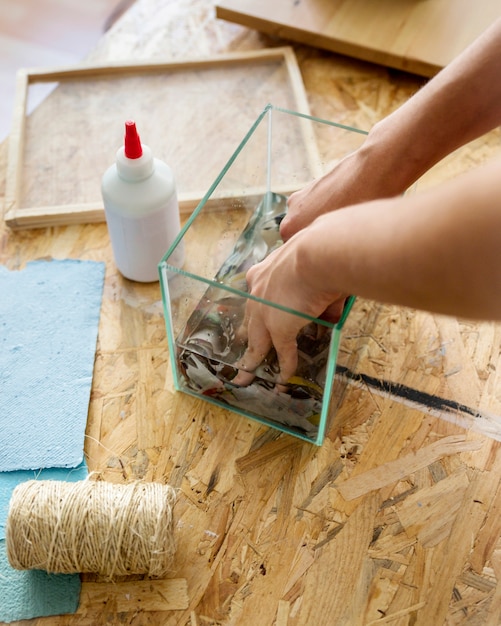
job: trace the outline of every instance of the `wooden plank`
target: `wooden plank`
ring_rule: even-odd
[[[468,0],[434,0],[430,2],[416,2],[412,0],[332,0],[297,1],[289,0],[219,0],[216,5],[216,15],[220,18],[235,22],[281,38],[323,48],[335,52],[429,77],[435,74],[455,57],[501,14],[501,9],[497,0],[479,0],[475,4]]]
[[[467,476],[461,472],[456,474],[452,474],[428,487],[421,489],[416,493],[408,496],[402,504],[396,506],[398,517],[409,537],[417,536],[421,544],[426,548],[432,547],[449,536],[452,524],[457,517],[459,509],[462,505],[462,499],[469,482]]]
[[[16,230],[54,226],[65,224],[88,224],[105,222],[105,215],[102,202],[50,206],[24,207],[17,209],[9,209],[5,215],[5,222],[11,229]],[[191,214],[204,199],[206,191],[199,191],[178,193],[178,202],[180,215],[184,218]],[[244,197],[236,191],[234,195],[216,195],[204,201],[204,207],[211,211],[223,210],[231,206],[235,201]],[[288,195],[309,181],[294,181],[294,185],[278,186],[274,188],[275,193]],[[266,190],[262,188],[250,188],[246,190],[245,199],[258,203],[262,198]],[[11,201],[8,206],[13,206]]]
[[[80,605],[77,613],[85,613],[97,610],[102,610],[107,604],[117,613],[147,610],[152,611],[178,611],[188,608],[189,602],[187,583],[186,579],[147,580],[124,582],[82,582]]]
[[[30,84],[41,82],[51,82],[72,79],[83,80],[87,78],[106,77],[114,77],[118,75],[132,75],[157,72],[161,73],[190,70],[206,70],[210,68],[217,67],[251,64],[261,61],[287,60],[291,62],[293,54],[289,47],[238,52],[229,52],[205,58],[187,58],[179,61],[163,62],[152,62],[137,61],[101,63],[83,63],[73,66],[50,68],[32,68],[25,70],[21,70],[27,77]]]
[[[362,582],[361,572],[365,569],[367,547],[370,545],[378,501],[376,494],[370,494],[360,506],[358,506],[337,535],[323,547],[315,562],[305,575],[304,602],[300,608],[299,624],[321,624],[327,615],[333,624],[357,623],[349,618],[357,615],[350,615],[358,600],[357,588]],[[333,570],[340,567],[344,568],[345,576],[334,585],[330,574]]]
[[[338,484],[337,488],[345,499],[350,500],[355,499],[369,492],[402,479],[407,475],[431,464],[444,456],[466,451],[480,449],[483,445],[481,441],[466,441],[460,436],[450,436],[406,456],[376,467],[366,472],[352,477],[346,481]]]
[[[10,214],[14,215],[17,207],[17,200],[20,194],[20,173],[22,166],[22,155],[25,143],[25,129],[24,118],[27,105],[28,89],[28,74],[24,71],[20,70],[17,74],[16,79],[16,95],[15,99],[12,126],[12,130],[8,139],[8,157],[5,196],[5,203],[6,215]]]

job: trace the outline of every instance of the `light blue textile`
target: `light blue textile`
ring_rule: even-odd
[[[88,472],[82,456],[93,370],[105,268],[104,263],[74,260],[32,262],[22,271],[10,271],[0,265],[0,621],[6,622],[75,612],[78,606],[81,586],[79,575],[50,575],[42,571],[15,571],[8,563],[5,546],[5,526],[10,498],[17,484],[32,479],[75,481],[85,479]]]
[[[84,462],[76,468],[64,469],[66,468],[53,468],[38,470],[21,470],[9,472],[0,472],[0,540],[5,538],[5,529],[8,513],[9,504],[12,493],[17,485],[25,481],[34,479],[43,480],[52,480],[74,482],[85,479],[88,474],[86,463]]]
[[[105,265],[100,262],[75,260],[32,261],[22,271],[10,271],[0,265],[0,471],[54,467],[76,467],[83,461],[83,443],[88,411],[101,303]]]
[[[78,608],[81,585],[80,576],[76,574],[49,574],[45,572],[36,570],[22,571],[14,570],[10,565],[7,558],[5,540],[0,540],[0,621],[9,623],[14,621],[75,612]]]

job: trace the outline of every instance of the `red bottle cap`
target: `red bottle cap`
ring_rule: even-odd
[[[139,135],[138,135],[135,123],[132,119],[125,122],[125,137],[124,142],[125,152],[125,156],[130,159],[136,159],[142,156],[143,152]]]

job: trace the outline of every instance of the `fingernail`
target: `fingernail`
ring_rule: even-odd
[[[232,385],[241,386],[247,386],[255,379],[255,373],[247,372],[240,370],[236,376],[235,376],[231,382]]]

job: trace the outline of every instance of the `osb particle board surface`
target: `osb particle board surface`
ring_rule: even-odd
[[[432,76],[455,57],[501,14],[501,6],[497,0],[427,0],[273,0],[219,0],[216,5],[217,16],[273,35],[425,76]]]
[[[501,414],[501,325],[467,322],[360,300],[341,348],[340,363],[354,372],[324,446],[319,448],[285,437],[231,413],[173,391],[159,286],[135,284],[122,278],[115,268],[105,224],[71,225],[11,232],[0,222],[0,262],[13,269],[34,258],[53,256],[105,260],[107,268],[85,451],[90,470],[102,471],[107,480],[119,482],[132,478],[167,481],[180,490],[175,510],[178,550],[172,579],[151,582],[151,596],[138,598],[136,581],[130,578],[119,591],[130,603],[125,608],[117,601],[117,586],[86,575],[78,614],[32,620],[31,626],[93,626],[100,624],[135,626],[320,626],[394,624],[400,626],[498,626],[501,613],[501,443],[481,430],[455,422],[464,412],[447,414],[394,393],[397,385],[421,391],[421,401],[442,397],[481,411],[483,417]],[[214,19],[213,0],[140,0],[102,40],[93,55],[93,61],[176,58],[274,46],[277,40],[227,21]],[[422,85],[422,78],[304,46],[295,46],[312,114],[366,129],[399,106]],[[461,150],[437,168],[418,187],[434,185],[498,153],[501,145],[499,129]],[[163,582],[185,581],[188,599],[162,611],[150,597],[166,597]],[[0,196],[5,193],[6,145],[0,147]],[[357,328],[357,315],[368,323],[367,333]],[[386,381],[386,391],[376,382]]]

